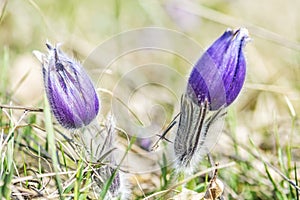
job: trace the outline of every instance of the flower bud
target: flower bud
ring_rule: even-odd
[[[242,88],[245,79],[246,69],[246,63],[243,51],[243,48],[249,39],[247,29],[241,28],[236,31],[228,30],[210,46],[198,61],[192,70],[188,81],[187,94],[196,104],[200,105],[207,99],[210,106],[209,110],[217,110],[224,106],[228,106],[236,99]]]
[[[180,116],[179,122],[174,144],[174,150],[176,158],[177,168],[182,168],[189,173],[194,171],[199,162],[208,152],[215,143],[218,132],[215,129],[226,115],[226,107],[234,101],[240,92],[245,79],[246,67],[245,56],[244,58],[243,49],[248,39],[248,31],[244,27],[234,32],[229,29],[218,39],[214,42],[198,61],[192,70],[191,74],[188,81],[187,91],[182,97],[181,101]]]
[[[49,51],[48,56],[36,51],[34,53],[42,63],[43,69],[43,75],[45,90],[53,113],[58,122],[65,128],[79,128],[88,125],[97,116],[99,109],[99,101],[94,87],[89,77],[80,64],[67,56],[57,47],[53,47],[47,43],[46,45]]]

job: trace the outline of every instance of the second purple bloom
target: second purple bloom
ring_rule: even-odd
[[[243,51],[243,48],[249,39],[247,29],[241,28],[236,31],[230,30],[225,31],[222,36],[217,39],[200,58],[192,70],[188,82],[187,93],[189,97],[191,97],[193,101],[199,105],[207,99],[210,106],[210,110],[217,110],[223,106],[228,106],[236,99],[242,88],[245,79],[246,69],[246,63]]]
[[[57,47],[53,47],[49,44],[46,44],[49,51],[49,55],[43,55],[43,75],[46,93],[53,113],[59,123],[66,128],[79,128],[87,125],[96,118],[99,110],[99,102],[98,97],[92,82],[80,64],[67,56]]]

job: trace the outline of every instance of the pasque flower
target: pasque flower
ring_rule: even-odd
[[[249,39],[247,29],[241,28],[236,31],[228,30],[209,47],[204,53],[193,68],[189,78],[186,93],[182,96],[181,103],[181,107],[179,123],[174,144],[174,149],[177,163],[180,168],[184,168],[187,171],[193,171],[195,166],[208,151],[213,144],[211,142],[215,143],[214,132],[212,126],[217,125],[220,118],[224,117],[226,113],[225,108],[233,102],[241,91],[245,79],[246,69],[246,63],[243,51],[243,48]],[[207,115],[209,111],[214,111],[211,115]]]
[[[42,63],[44,84],[47,96],[53,113],[58,122],[65,128],[79,128],[89,124],[97,116],[99,109],[99,101],[94,87],[89,77],[80,64],[67,56],[57,46],[54,47],[48,43],[46,45],[49,51],[48,56],[36,51],[34,53]]]
[[[246,63],[243,51],[243,48],[249,39],[247,29],[241,28],[236,31],[230,30],[225,31],[223,35],[216,40],[201,57],[193,68],[188,81],[187,93],[193,100],[193,101],[199,105],[207,99],[210,105],[210,110],[217,110],[223,106],[227,106],[233,102],[241,91],[245,79],[246,69]]]

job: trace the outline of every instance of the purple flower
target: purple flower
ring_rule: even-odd
[[[47,43],[47,46],[49,53],[47,57],[43,54],[37,52],[33,52],[39,57],[42,62],[43,68],[43,77],[47,96],[53,113],[59,123],[66,128],[79,128],[89,124],[97,116],[99,109],[99,101],[94,87],[89,77],[86,73],[81,65],[64,54],[57,46],[53,47]]]
[[[246,63],[243,51],[243,48],[249,39],[247,29],[241,28],[236,31],[229,30],[225,31],[223,35],[215,41],[201,57],[193,68],[188,81],[187,94],[196,104],[200,105],[207,99],[209,103],[209,110],[217,110],[224,106],[228,106],[236,99],[242,88],[245,79],[246,69]]]
[[[187,91],[182,97],[181,102],[180,117],[177,131],[174,143],[174,150],[176,158],[176,162],[179,169],[185,169],[186,172],[193,172],[196,168],[198,163],[209,150],[216,141],[215,134],[219,132],[214,129],[220,124],[218,122],[225,117],[226,113],[225,107],[231,104],[236,98],[240,92],[245,79],[246,69],[246,64],[243,52],[243,48],[249,39],[247,29],[241,28],[236,31],[228,30],[218,39],[213,43],[197,62],[192,71],[188,81]],[[209,111],[215,111],[210,114]]]

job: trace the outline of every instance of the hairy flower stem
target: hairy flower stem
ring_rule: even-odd
[[[117,165],[114,154],[115,126],[113,121],[110,117],[104,127],[102,127],[97,123],[93,123],[80,129],[77,135],[79,138],[80,142],[83,146],[85,157],[88,162],[96,163],[100,163],[100,167],[96,169],[95,173],[93,177],[96,183],[98,188],[102,190],[107,181],[111,178],[117,167]],[[118,196],[119,192],[120,184],[120,176],[118,170],[109,188],[109,196],[112,197]]]

